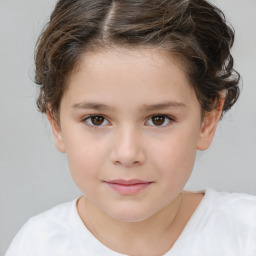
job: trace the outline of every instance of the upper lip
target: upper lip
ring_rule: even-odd
[[[153,183],[149,181],[145,181],[137,179],[124,180],[122,179],[118,179],[114,180],[106,181],[108,183],[113,184],[128,185],[142,184]]]

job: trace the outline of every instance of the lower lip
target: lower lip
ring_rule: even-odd
[[[121,194],[128,195],[133,195],[137,194],[148,187],[151,183],[145,183],[131,184],[127,184],[111,183],[106,183],[115,191]]]

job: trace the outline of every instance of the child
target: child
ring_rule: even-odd
[[[72,176],[83,195],[71,202],[63,204],[30,219],[17,234],[5,256],[26,255],[76,255],[120,255],[153,256],[158,255],[191,256],[256,256],[256,198],[248,195],[221,193],[209,189],[195,193],[182,191],[192,171],[195,158],[196,150],[205,150],[210,146],[219,119],[237,100],[239,93],[239,75],[233,68],[233,61],[230,51],[235,35],[225,20],[223,12],[204,0],[59,0],[48,24],[38,42],[36,56],[36,83],[40,85],[38,104],[40,111],[46,114],[51,125],[57,149],[67,155]]]

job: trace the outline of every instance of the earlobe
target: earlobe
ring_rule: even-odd
[[[47,111],[47,117],[51,127],[55,142],[55,144],[57,148],[60,152],[64,153],[66,152],[62,134],[60,127],[53,115],[54,114],[50,111]]]
[[[197,144],[197,149],[202,151],[208,149],[213,139],[217,126],[219,120],[221,116],[223,107],[225,100],[226,99],[221,99],[219,104],[217,108],[211,111],[206,113],[204,119],[202,123],[201,129],[199,137]]]

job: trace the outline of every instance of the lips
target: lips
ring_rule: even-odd
[[[139,193],[143,190],[145,189],[153,183],[151,182],[135,179],[127,180],[117,179],[119,180],[113,180],[104,182],[108,185],[108,186],[116,192],[125,195],[134,195]]]

